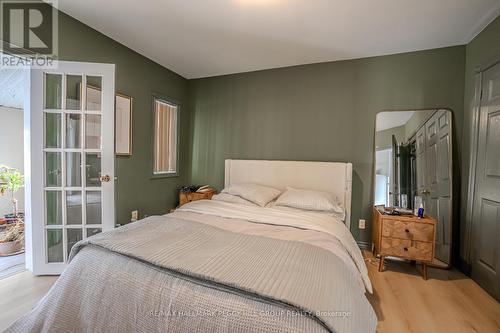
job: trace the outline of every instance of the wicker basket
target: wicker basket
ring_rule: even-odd
[[[20,239],[15,241],[7,242],[0,242],[0,256],[3,256],[21,252],[23,247],[23,243]]]

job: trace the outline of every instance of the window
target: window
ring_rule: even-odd
[[[154,100],[154,170],[153,168],[154,175],[177,175],[177,136],[178,106],[174,104],[155,97]]]

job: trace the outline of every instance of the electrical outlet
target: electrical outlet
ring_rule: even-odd
[[[131,221],[137,221],[138,219],[138,212],[139,211],[135,210],[131,212]]]
[[[359,219],[359,229],[365,229],[366,227],[366,221],[363,219]]]

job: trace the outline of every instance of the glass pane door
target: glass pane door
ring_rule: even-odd
[[[45,200],[45,226],[47,259],[48,263],[66,262],[72,246],[78,241],[102,231],[101,169],[102,143],[101,123],[102,77],[96,76],[44,73],[45,100],[44,107],[44,159],[45,180],[44,184]]]
[[[44,242],[46,263],[63,263],[67,261],[71,249],[78,241],[101,232],[103,219],[101,178],[102,174],[102,133],[101,129],[102,111],[102,76],[95,75],[56,73],[43,73],[43,119],[44,189]]]
[[[45,70],[31,69],[26,73],[29,84],[29,102],[25,107],[25,128],[26,140],[29,144],[26,154],[28,171],[26,179],[26,244],[27,266],[35,275],[60,274],[65,267],[72,247],[79,241],[104,231],[111,230],[115,225],[114,202],[114,102],[115,98],[114,75],[114,65],[106,64],[59,61],[56,69]]]

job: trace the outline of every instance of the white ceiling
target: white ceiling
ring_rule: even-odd
[[[405,125],[414,113],[416,111],[391,111],[389,112],[381,112],[377,114],[376,123],[376,131],[381,131],[392,128],[400,126]]]
[[[149,58],[187,78],[196,78],[294,65],[375,56],[464,44],[468,42],[500,13],[500,0],[232,0],[151,0],[147,1],[129,0],[58,0],[60,9],[90,26]]]

